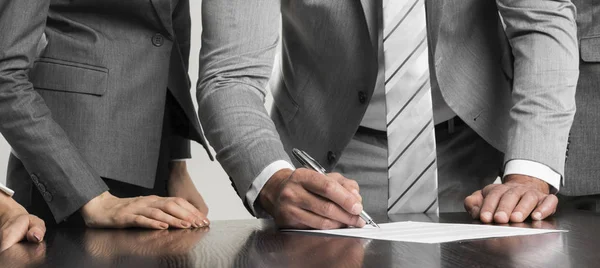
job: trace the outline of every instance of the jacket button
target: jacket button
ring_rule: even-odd
[[[153,45],[157,47],[161,47],[164,43],[164,36],[159,33],[157,33],[152,37],[152,41]]]
[[[365,104],[367,100],[367,94],[363,91],[359,91],[358,93],[359,101],[361,104]]]
[[[32,182],[36,185],[40,184],[39,183],[38,177],[34,174],[32,174],[30,175]]]
[[[48,192],[43,192],[41,193],[46,202],[51,202],[53,200],[53,196]]]
[[[327,158],[330,164],[334,163],[336,161],[337,157],[337,156],[334,152],[330,151],[329,151],[327,155]]]

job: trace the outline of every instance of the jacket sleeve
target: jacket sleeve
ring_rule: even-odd
[[[509,40],[514,58],[514,70],[512,100],[508,133],[508,145],[505,156],[505,163],[514,159],[520,159],[538,162],[548,166],[562,176],[564,171],[567,141],[575,112],[575,92],[579,71],[576,19],[576,8],[570,0],[495,0],[506,27],[506,34]]]
[[[33,182],[44,197],[57,222],[61,221],[79,209],[90,200],[107,190],[106,185],[86,162],[61,128],[52,118],[51,112],[40,95],[36,92],[28,78],[29,72],[33,65],[36,57],[38,44],[42,38],[48,14],[50,0],[2,0],[0,4],[0,61],[0,131],[6,139],[31,176]]]
[[[232,180],[238,194],[243,201],[254,180],[268,165],[279,160],[290,161],[275,127],[264,106],[267,84],[272,71],[275,54],[279,39],[280,11],[280,0],[258,1],[237,0],[225,1],[211,0],[202,2],[202,22],[203,26],[199,81],[197,91],[200,119],[205,130],[207,138],[217,153],[217,158]]]

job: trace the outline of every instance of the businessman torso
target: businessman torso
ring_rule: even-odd
[[[576,99],[577,103],[577,111],[570,135],[570,141],[566,165],[564,187],[561,191],[561,194],[572,196],[600,194],[600,181],[598,177],[599,168],[597,163],[600,158],[600,142],[598,138],[600,131],[600,95],[598,91],[600,86],[600,4],[594,1],[574,0],[578,13],[577,21],[580,50],[580,74],[577,89]]]
[[[283,49],[271,85],[274,95],[273,117],[287,151],[293,146],[305,148],[329,169],[334,165],[359,126],[374,90],[378,64],[377,28],[374,10],[370,1],[282,1],[283,25]],[[450,107],[486,140],[502,151],[506,146],[505,131],[499,131],[507,125],[511,86],[509,78],[512,74],[508,42],[504,36],[494,1],[427,1],[428,27],[432,73]]]

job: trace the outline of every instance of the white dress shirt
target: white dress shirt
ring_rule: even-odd
[[[12,197],[14,193],[14,191],[13,191],[4,185],[5,184],[0,183],[0,192],[3,192],[10,197]]]

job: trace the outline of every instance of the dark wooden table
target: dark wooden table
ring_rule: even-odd
[[[516,225],[521,227],[566,229],[570,232],[436,244],[405,243],[279,232],[270,221],[252,220],[226,221],[214,221],[210,229],[149,231],[143,230],[119,230],[59,229],[49,230],[44,243],[39,245],[22,243],[0,254],[0,267],[132,267],[136,268],[155,267],[388,267],[600,267],[600,215],[586,212],[560,212],[548,221],[521,224]],[[409,220],[436,221],[448,223],[475,223],[464,213],[441,214],[439,218],[429,218],[419,215],[392,217],[391,221]],[[379,222],[386,221],[378,217]]]

